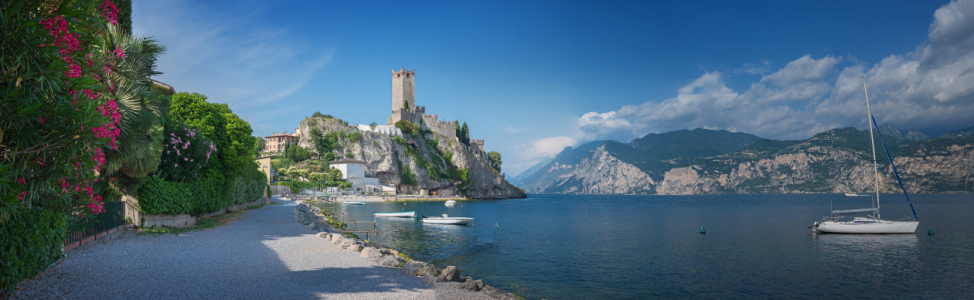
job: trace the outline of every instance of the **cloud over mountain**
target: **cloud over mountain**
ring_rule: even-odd
[[[974,0],[953,1],[936,10],[926,41],[913,52],[889,56],[870,66],[852,59],[829,56],[817,58],[807,55],[797,58],[778,70],[764,76],[744,91],[736,91],[725,85],[723,73],[716,71],[708,72],[678,90],[678,96],[660,101],[654,99],[638,105],[626,105],[615,111],[585,113],[577,120],[583,140],[610,138],[625,140],[648,133],[700,127],[725,129],[750,133],[765,137],[781,139],[802,139],[831,128],[848,126],[865,127],[866,123],[861,76],[865,76],[873,113],[879,122],[928,131],[940,131],[970,125],[974,108]],[[751,68],[736,73],[759,74],[761,70]]]

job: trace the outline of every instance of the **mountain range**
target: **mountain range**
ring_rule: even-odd
[[[649,134],[626,143],[611,140],[591,142],[574,147],[567,147],[557,155],[538,164],[512,178],[511,182],[531,193],[630,194],[682,194],[761,193],[828,193],[867,192],[874,190],[871,161],[872,155],[868,131],[849,127],[826,131],[804,140],[772,140],[745,133],[736,133],[723,130],[694,129]],[[974,126],[943,134],[933,139],[914,129],[901,130],[890,124],[884,124],[879,129],[909,192],[974,191]],[[881,168],[881,192],[898,192],[899,188],[880,140],[880,135],[876,135],[877,161]]]

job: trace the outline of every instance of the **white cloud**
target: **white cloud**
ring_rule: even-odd
[[[174,87],[177,91],[196,92],[206,95],[211,102],[227,103],[235,113],[248,120],[258,120],[264,115],[293,111],[298,104],[287,107],[275,104],[300,90],[331,62],[337,51],[333,48],[322,48],[313,41],[297,37],[292,29],[268,22],[254,22],[266,18],[265,12],[272,4],[256,2],[223,7],[216,7],[204,2],[178,1],[135,1],[133,9],[133,32],[153,37],[167,47],[167,53],[158,59],[158,69],[165,73],[155,78]],[[254,122],[255,133],[269,130]]]
[[[720,72],[708,72],[680,89],[676,97],[660,101],[649,101],[639,105],[626,105],[615,111],[585,113],[578,119],[584,140],[611,138],[624,141],[647,133],[699,127],[734,130],[776,139],[802,139],[831,128],[850,126],[864,128],[866,124],[865,101],[860,76],[865,76],[873,113],[879,123],[892,123],[897,126],[925,130],[949,130],[971,125],[974,112],[974,0],[963,0],[950,3],[936,10],[927,41],[911,53],[890,56],[871,66],[850,57],[846,66],[838,66],[845,60],[840,57],[826,56],[818,59],[806,55],[787,63],[785,67],[772,73],[748,64],[734,73],[767,74],[740,94],[726,86]]]

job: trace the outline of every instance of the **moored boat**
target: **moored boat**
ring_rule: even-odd
[[[456,203],[456,201],[452,200],[450,200],[445,202],[445,206],[449,207],[453,207]]]
[[[364,201],[344,201],[343,204],[348,205],[364,205],[367,203]]]
[[[411,218],[415,217],[415,211],[410,211],[408,212],[384,212],[380,213],[378,212],[372,213],[376,217],[390,217],[407,218]]]
[[[868,95],[863,76],[863,86],[866,99],[867,115],[867,122],[870,126],[870,137],[872,148],[876,193],[872,208],[845,210],[832,210],[832,217],[826,217],[810,226],[815,231],[825,233],[878,234],[910,234],[914,233],[919,224],[918,218],[905,188],[883,138],[881,131],[877,133],[888,158],[892,169],[913,213],[913,217],[898,221],[882,220],[880,212],[879,175],[876,154],[875,140],[873,136],[873,128],[879,131],[879,127],[870,111]],[[842,215],[867,214],[868,217],[856,217],[851,220],[842,220]]]
[[[474,218],[462,217],[450,217],[446,214],[443,214],[442,217],[431,217],[425,216],[421,219],[423,223],[434,224],[461,225],[465,225],[471,222],[475,219]]]

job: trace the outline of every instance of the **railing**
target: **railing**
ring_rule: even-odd
[[[104,203],[104,212],[97,215],[88,215],[83,217],[73,216],[69,216],[66,235],[65,244],[69,244],[114,228],[121,225],[125,224],[124,207],[124,202],[118,201],[112,202]]]

